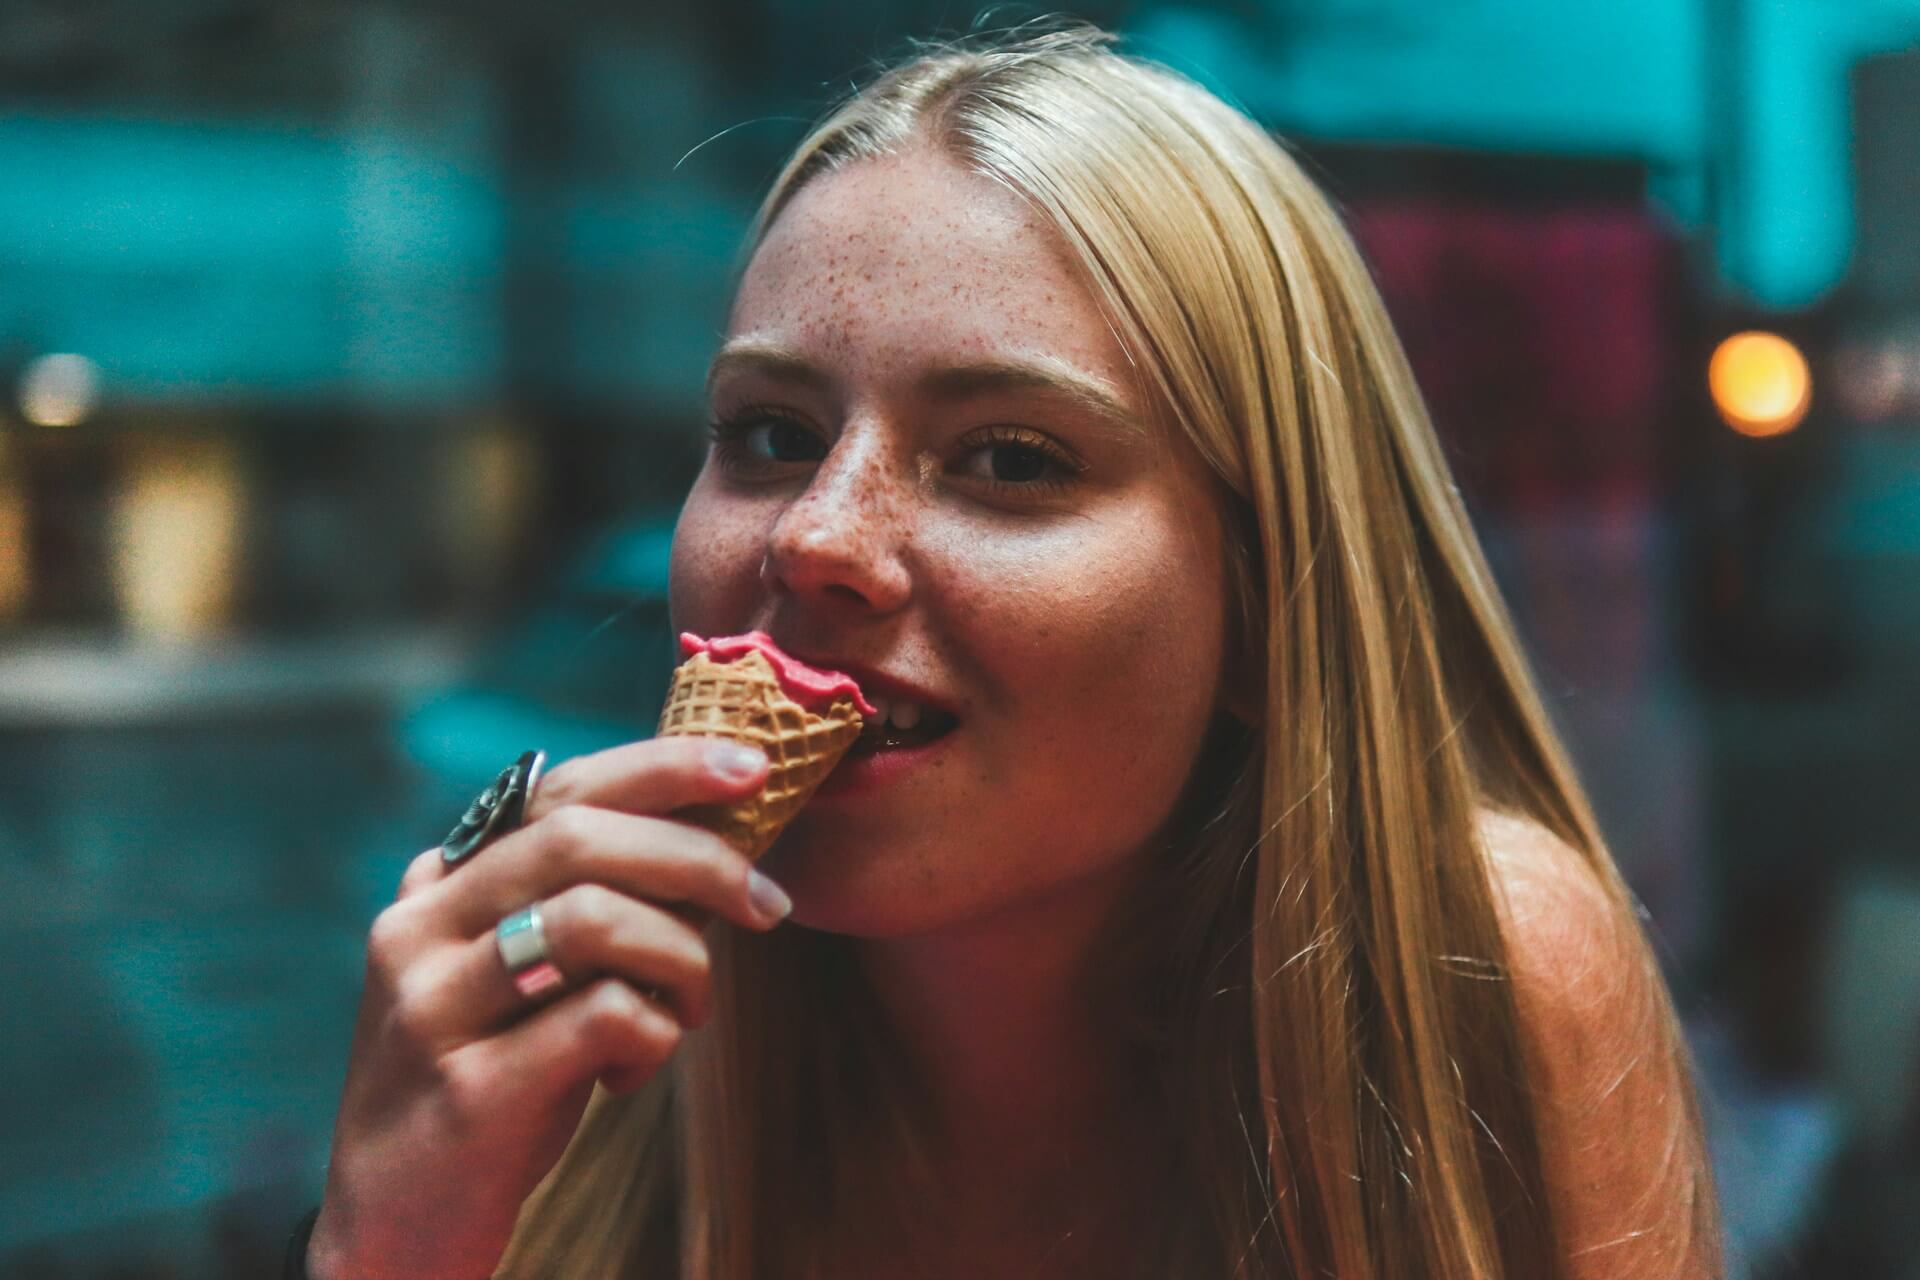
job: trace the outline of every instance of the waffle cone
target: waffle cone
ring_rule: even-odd
[[[658,736],[682,735],[731,739],[763,749],[771,764],[768,779],[758,794],[730,805],[694,805],[675,811],[673,816],[713,830],[751,859],[760,857],[850,748],[861,731],[863,719],[850,698],[835,699],[821,715],[806,709],[786,694],[771,663],[756,651],[730,661],[715,662],[705,652],[694,654],[676,668],[659,724]]]

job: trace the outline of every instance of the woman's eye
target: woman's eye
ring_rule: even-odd
[[[992,479],[1009,483],[1029,483],[1046,477],[1051,460],[1039,450],[1020,445],[998,445],[984,451],[991,460]]]
[[[1015,429],[995,427],[970,443],[959,469],[966,475],[1000,489],[1029,493],[1052,492],[1066,487],[1084,470],[1082,466],[1044,438]]]
[[[749,410],[732,416],[717,419],[709,425],[715,451],[723,466],[735,470],[751,470],[756,467],[785,463],[815,461],[824,455],[822,444],[812,430],[793,419],[761,410]]]

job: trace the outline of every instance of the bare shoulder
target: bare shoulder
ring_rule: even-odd
[[[1514,958],[1526,978],[1573,990],[1585,987],[1587,979],[1604,974],[1623,951],[1637,950],[1638,929],[1580,854],[1537,822],[1485,809],[1479,816],[1479,830],[1493,869],[1497,904]]]
[[[1532,821],[1485,811],[1479,824],[1506,938],[1522,1030],[1533,1072],[1542,1154],[1558,1227],[1569,1244],[1570,1275],[1617,1280],[1697,1280],[1719,1274],[1709,1211],[1710,1186],[1685,1063],[1664,985],[1636,918],[1578,852]]]

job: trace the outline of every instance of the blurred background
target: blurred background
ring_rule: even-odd
[[[813,115],[876,57],[975,20],[971,8],[928,0],[711,0],[703,5],[340,0],[0,0],[0,965],[0,1276],[253,1277],[275,1274],[286,1231],[320,1191],[370,920],[476,789],[529,743],[565,756],[647,733],[672,659],[662,597],[672,516],[701,455],[701,386],[754,200]],[[1231,0],[1189,5],[1113,2],[1074,9],[1217,88],[1293,141],[1347,210],[1405,335],[1475,516],[1624,868],[1647,905],[1701,1064],[1735,1277],[1920,1277],[1920,175],[1920,0]]]

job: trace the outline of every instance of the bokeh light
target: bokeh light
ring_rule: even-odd
[[[1748,331],[1726,338],[1713,353],[1709,367],[1709,385],[1717,409],[1728,425],[1745,436],[1768,437],[1791,431],[1803,421],[1811,404],[1811,376],[1806,358],[1792,342],[1772,332]]]
[[[0,435],[0,622],[11,621],[24,611],[30,598],[32,563],[29,542],[29,516],[23,469],[16,458],[20,450],[5,435]]]
[[[101,386],[100,370],[93,360],[77,354],[51,354],[37,358],[27,365],[19,385],[19,401],[22,414],[29,422],[46,427],[70,427],[85,421],[98,406]]]
[[[244,483],[237,450],[230,441],[212,437],[142,442],[126,456],[124,473],[110,510],[111,580],[124,627],[136,637],[163,643],[190,643],[216,637],[227,627],[237,589],[244,530]]]
[[[1897,339],[1848,342],[1839,347],[1834,356],[1834,383],[1837,399],[1848,418],[1863,423],[1879,423],[1895,417],[1916,393],[1915,370],[1909,355],[1909,345]]]

